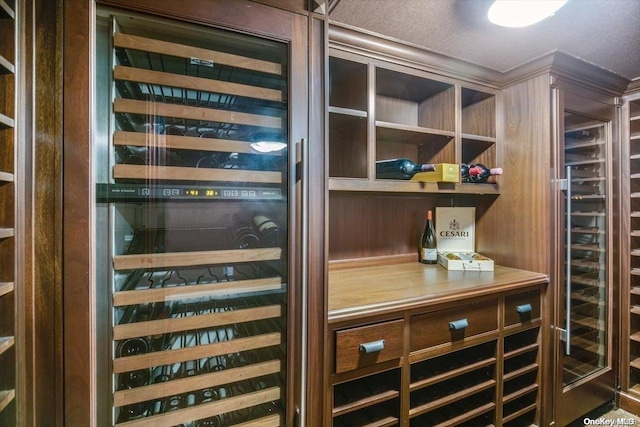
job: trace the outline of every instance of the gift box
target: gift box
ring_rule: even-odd
[[[435,171],[419,172],[414,175],[411,179],[412,181],[427,182],[459,182],[460,178],[460,166],[457,164],[439,163],[435,165]]]
[[[435,225],[438,254],[438,263],[448,270],[494,271],[494,260],[475,252],[475,207],[436,207]]]

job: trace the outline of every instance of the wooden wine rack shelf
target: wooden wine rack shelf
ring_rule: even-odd
[[[473,395],[479,392],[493,388],[496,384],[496,380],[489,380],[451,394],[447,396],[426,404],[417,406],[410,409],[409,414],[410,418],[432,411],[457,401]]]
[[[191,150],[215,152],[233,152],[260,155],[265,154],[252,149],[249,142],[245,141],[241,141],[176,135],[162,135],[148,134],[139,132],[118,131],[114,133],[114,145],[125,146],[136,146],[140,147],[155,146],[162,148],[172,149]]]
[[[0,412],[2,412],[15,398],[15,390],[2,390],[4,391],[0,391]]]
[[[399,397],[400,395],[399,391],[395,390],[388,390],[381,393],[361,398],[340,406],[333,408],[333,416],[335,417],[349,413],[354,411],[391,400]]]
[[[116,271],[125,270],[176,267],[207,265],[279,260],[281,255],[281,248],[259,248],[257,249],[242,249],[211,251],[201,251],[178,253],[164,253],[120,255],[113,257],[113,266]]]
[[[277,129],[281,129],[283,125],[281,118],[262,115],[207,108],[152,102],[138,100],[119,98],[114,99],[114,113],[127,113],[145,115],[145,116],[150,114],[181,119],[188,119],[215,122],[264,127]]]
[[[14,346],[15,342],[15,340],[13,336],[9,336],[11,337],[0,337],[0,355],[7,351]]]
[[[244,182],[274,184],[280,184],[282,181],[282,172],[259,171],[230,169],[215,169],[188,167],[166,166],[154,166],[123,164],[118,164],[114,166],[114,178],[119,179],[154,180],[187,181],[193,181]]]
[[[282,315],[282,308],[279,304],[278,305],[265,306],[218,312],[210,314],[202,314],[195,316],[154,320],[143,322],[116,325],[113,329],[113,340],[121,340],[144,336],[181,332],[245,322],[276,318]]]
[[[14,120],[11,118],[1,113],[0,114],[0,129],[7,128],[13,128],[15,124]]]
[[[410,391],[414,391],[426,387],[433,385],[452,378],[458,376],[475,371],[482,368],[494,365],[496,362],[496,358],[491,358],[486,360],[474,363],[431,377],[411,383],[410,387]]]
[[[252,392],[237,396],[229,397],[225,399],[208,403],[204,403],[194,407],[184,409],[180,409],[162,414],[138,419],[116,424],[116,426],[123,427],[155,427],[159,425],[176,425],[188,422],[195,419],[203,419],[223,413],[240,410],[250,407],[281,399],[281,389],[278,387],[271,388]]]
[[[244,351],[256,350],[278,345],[282,344],[282,337],[281,333],[275,332],[270,334],[265,334],[244,338],[238,338],[228,341],[223,341],[210,344],[202,344],[198,346],[169,350],[161,351],[147,354],[115,358],[113,361],[113,373],[121,373],[158,366],[164,363],[176,363],[210,357],[214,357]]]
[[[268,278],[258,279],[206,284],[201,284],[197,286],[181,286],[128,291],[120,291],[114,293],[114,306],[121,306],[138,304],[152,302],[172,301],[187,298],[210,297],[234,294],[241,294],[255,292],[270,291],[282,289],[284,285],[280,277]]]
[[[164,398],[176,394],[183,394],[191,391],[228,384],[238,381],[257,378],[266,375],[279,373],[281,369],[281,364],[279,360],[274,360],[236,368],[229,368],[219,372],[198,375],[193,377],[173,380],[170,385],[160,383],[131,389],[118,391],[114,393],[114,405],[121,406],[142,402]]]
[[[15,14],[12,8],[7,4],[5,0],[0,0],[0,19],[15,19]]]
[[[213,80],[212,79],[181,75],[157,71],[141,69],[132,67],[116,66],[114,69],[114,79],[133,81],[142,83],[163,85],[171,87],[176,87],[193,90],[247,97],[269,101],[282,102],[283,98],[282,91],[274,89],[263,88],[235,83]]]
[[[11,292],[13,292],[14,288],[14,283],[12,282],[0,282],[0,297],[1,297]]]
[[[160,40],[121,33],[115,33],[113,39],[115,47],[129,49],[138,50],[183,58],[188,59],[195,58],[212,61],[213,63],[224,64],[229,66],[280,75],[282,74],[282,66],[278,63],[260,60],[213,50],[205,49],[193,46],[168,42]]]

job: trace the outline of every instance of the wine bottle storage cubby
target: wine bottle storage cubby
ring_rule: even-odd
[[[431,184],[376,178],[375,161],[399,158],[406,158],[418,164],[431,163],[485,163],[492,168],[498,162],[496,144],[496,94],[474,88],[463,87],[448,79],[407,67],[402,67],[362,55],[335,48],[330,51],[329,74],[329,189],[343,191],[479,193],[479,186],[453,185],[442,187]],[[482,186],[482,194],[498,192],[496,187]]]
[[[495,166],[497,161],[496,154],[496,102],[495,95],[463,87],[461,91],[462,93],[462,163],[471,164],[479,163],[484,164],[489,167]]]
[[[564,371],[564,383],[568,384],[603,366],[605,362],[605,329],[606,313],[604,302],[606,296],[608,216],[607,145],[606,128],[604,124],[588,117],[566,112],[564,141],[565,165],[567,170],[568,218],[566,251],[571,274],[567,279],[570,306],[566,307],[566,326],[570,332],[570,354],[565,356]]]
[[[538,326],[504,337],[504,354],[502,402],[502,409],[503,425],[524,426],[535,425],[536,420],[540,387],[539,382],[540,373],[539,364],[539,336],[540,330]]]
[[[400,369],[394,369],[343,383],[337,384],[333,387],[334,400],[333,405],[333,427],[342,426],[379,426],[395,426],[400,425]]]
[[[418,417],[426,422],[427,418],[432,419],[429,424],[438,424],[443,416],[448,419],[467,420],[495,408],[493,395],[495,391],[496,381],[496,340],[490,342],[412,364],[411,369],[410,399],[411,403],[409,413],[410,417]],[[491,396],[487,401],[477,396]],[[467,405],[460,405],[460,401],[466,401]]]
[[[287,345],[288,282],[287,251],[288,113],[287,48],[284,44],[210,28],[188,27],[144,17],[99,11],[98,26],[99,65],[112,58],[108,68],[97,70],[104,88],[112,87],[111,122],[97,126],[109,129],[110,140],[96,148],[99,183],[97,195],[98,239],[110,243],[98,250],[98,258],[107,262],[98,268],[99,282],[112,282],[111,290],[98,289],[98,293],[110,293],[111,342],[112,356],[110,366],[113,424],[120,426],[150,426],[165,425],[189,427],[246,425],[279,426],[285,423],[287,392]]]
[[[375,160],[383,160],[393,158],[408,158],[417,163],[455,163],[455,150],[453,144],[455,125],[454,115],[455,93],[454,85],[378,67],[375,71],[375,117],[376,133]]]
[[[16,151],[16,74],[17,45],[16,34],[17,25],[16,14],[17,1],[13,0],[0,0],[0,261],[0,313],[4,313],[0,317],[0,425],[16,425],[16,376],[18,359],[16,355],[16,313],[21,310],[16,305],[16,287],[21,286],[16,281],[16,245],[15,226],[16,192],[14,182]]]

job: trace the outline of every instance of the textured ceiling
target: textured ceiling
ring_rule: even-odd
[[[333,0],[330,4],[330,20],[364,29],[413,44],[501,72],[505,72],[531,60],[555,50],[562,51],[615,72],[629,79],[640,77],[640,0],[571,0],[553,16],[542,22],[526,28],[506,28],[492,25],[485,16],[490,4],[489,0]]]

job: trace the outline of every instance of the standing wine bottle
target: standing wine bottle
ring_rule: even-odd
[[[394,159],[376,161],[376,178],[381,179],[411,179],[417,172],[431,171],[435,170],[435,164],[418,164],[406,158],[398,158]]]
[[[491,176],[501,175],[503,172],[502,168],[489,168],[482,164],[478,163],[479,164],[472,164],[468,165],[464,164],[461,165],[461,174],[462,182],[473,183],[486,183]]]
[[[426,216],[426,222],[423,234],[420,240],[419,251],[419,262],[426,264],[437,264],[437,250],[436,237],[432,214],[432,210],[428,210]]]

